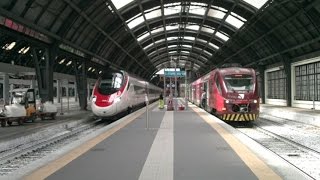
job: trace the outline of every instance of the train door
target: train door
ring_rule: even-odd
[[[209,82],[207,81],[206,80],[203,84],[203,89],[204,89],[206,93],[206,97],[205,97],[206,99],[205,104],[206,102],[205,107],[207,108],[209,104],[209,84],[208,86]]]

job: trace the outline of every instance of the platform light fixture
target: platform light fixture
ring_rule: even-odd
[[[101,72],[103,71],[99,71],[99,74],[103,73]]]
[[[28,46],[22,48],[17,52],[20,54],[25,54],[29,51],[30,47]]]
[[[70,61],[65,65],[67,66],[71,65],[72,61]]]
[[[65,62],[66,58],[62,58],[64,59],[60,60],[59,64],[61,65],[62,64]]]
[[[89,66],[88,71],[91,71],[92,67],[90,67]]]
[[[81,65],[79,65],[78,68],[79,69],[83,66]]]
[[[10,43],[8,43],[2,47],[2,49],[9,50],[13,49],[16,44],[16,42],[14,41]]]

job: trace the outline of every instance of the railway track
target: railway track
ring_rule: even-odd
[[[46,156],[75,141],[80,139],[85,136],[105,126],[107,122],[98,120],[92,121],[73,128],[67,129],[63,132],[60,133],[53,137],[48,137],[42,140],[35,143],[29,143],[16,147],[12,149],[9,149],[0,153],[0,178],[4,178],[9,175],[14,173],[17,170],[23,167],[27,166],[32,162],[40,159]]]
[[[310,138],[311,135],[314,135],[314,132],[310,133],[310,132],[307,133],[298,128],[289,126],[283,126],[279,127],[279,123],[265,120],[261,119],[259,123],[253,124],[253,128],[238,128],[238,130],[265,147],[273,152],[300,170],[310,177],[314,179],[320,179],[320,151],[307,143],[304,143],[303,139]],[[274,125],[273,129],[271,124]]]

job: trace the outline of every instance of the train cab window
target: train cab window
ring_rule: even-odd
[[[102,76],[98,87],[99,92],[102,94],[112,94],[119,90],[124,82],[124,77],[122,73],[112,73]]]
[[[253,77],[250,75],[246,75],[242,74],[240,75],[227,75],[224,77],[224,81],[227,89],[229,91],[252,91],[253,89]]]

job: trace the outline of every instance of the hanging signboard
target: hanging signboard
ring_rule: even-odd
[[[186,74],[185,71],[164,71],[165,78],[166,77],[185,77]]]

